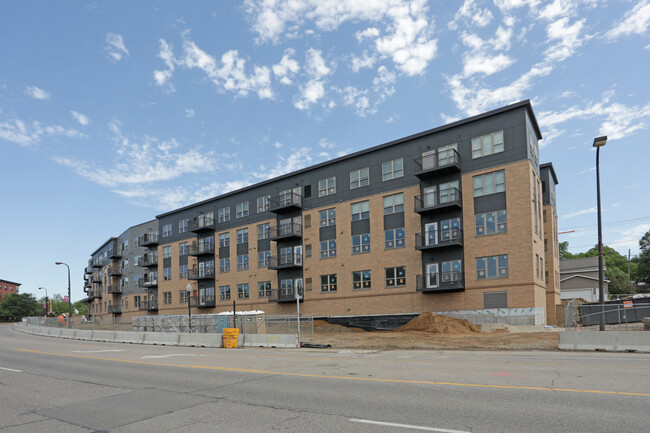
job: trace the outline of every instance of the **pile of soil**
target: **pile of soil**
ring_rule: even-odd
[[[333,333],[340,333],[363,332],[367,332],[360,328],[341,326],[343,325],[332,324],[324,320],[314,320],[313,327],[314,325],[314,331],[318,332]]]
[[[482,332],[480,326],[475,325],[465,319],[458,319],[443,315],[438,315],[429,312],[421,314],[402,326],[397,328],[395,332],[417,331],[441,334],[473,334]]]

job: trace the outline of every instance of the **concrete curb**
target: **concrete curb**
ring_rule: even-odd
[[[559,333],[559,350],[565,350],[616,351],[623,352],[627,351],[636,352],[646,352],[650,353],[650,332],[643,331],[567,331]]]

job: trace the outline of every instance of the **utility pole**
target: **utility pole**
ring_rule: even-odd
[[[630,280],[631,274],[631,255],[631,249],[629,249],[628,252],[628,281]]]

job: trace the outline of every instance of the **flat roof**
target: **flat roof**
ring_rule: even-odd
[[[540,140],[542,135],[540,130],[529,99],[528,99],[480,114],[408,136],[362,150],[330,160],[260,182],[232,191],[198,202],[157,215],[156,219],[199,206],[271,183],[313,170],[376,151],[391,146],[456,127],[489,117],[520,108],[525,107],[530,115],[531,121]]]
[[[545,163],[540,165],[540,169],[549,169],[556,185],[559,183],[555,172],[553,167],[552,163],[548,162],[550,163]]]
[[[98,252],[105,246],[110,242],[119,238],[115,237],[111,237],[105,242],[97,249],[92,253],[91,252],[91,256],[93,256]]]
[[[13,282],[8,280],[0,279],[0,282],[11,284],[16,286],[20,286],[22,284],[20,283]]]

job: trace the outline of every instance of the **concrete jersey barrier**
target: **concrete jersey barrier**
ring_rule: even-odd
[[[644,331],[568,331],[559,333],[559,350],[590,350],[621,351],[650,352],[650,332]]]

